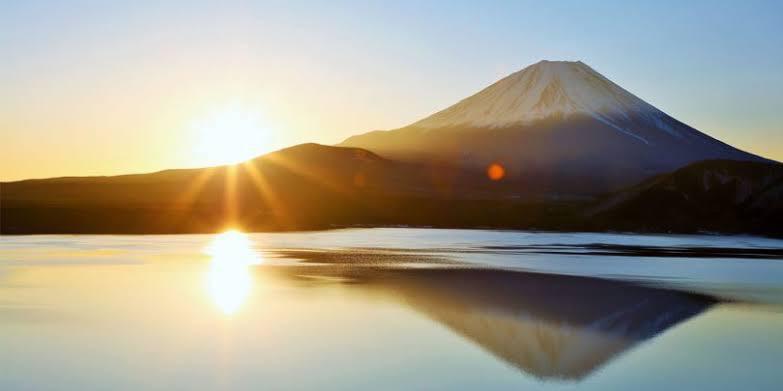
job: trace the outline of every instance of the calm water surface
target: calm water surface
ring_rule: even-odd
[[[783,378],[783,240],[746,237],[545,233],[398,228],[394,229],[358,229],[300,233],[140,236],[38,236],[0,237],[0,389],[424,389],[779,389]]]

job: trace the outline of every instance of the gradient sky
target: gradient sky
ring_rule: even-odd
[[[56,176],[130,173],[210,164],[195,126],[229,109],[251,115],[261,135],[243,143],[261,153],[302,142],[336,143],[355,133],[404,126],[458,101],[504,76],[542,59],[583,61],[628,90],[685,123],[737,147],[783,161],[783,1],[648,1],[628,5],[626,1],[538,1],[495,2],[423,1],[221,2],[0,1],[0,180]]]

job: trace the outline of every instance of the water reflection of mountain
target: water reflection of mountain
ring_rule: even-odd
[[[640,343],[703,311],[709,304],[708,300],[677,292],[646,288],[598,279],[483,270],[426,270],[399,274],[392,286],[413,307],[481,346],[487,351],[526,372],[539,377],[577,379],[583,378],[614,357]]]
[[[702,312],[712,304],[711,299],[680,292],[639,286],[627,283],[591,278],[451,267],[421,269],[378,267],[384,257],[375,257],[372,266],[333,262],[337,257],[332,253],[321,258],[333,261],[315,266],[284,268],[286,274],[293,277],[335,277],[337,281],[348,281],[365,289],[379,290],[406,303],[416,310],[435,320],[499,358],[525,372],[540,378],[580,380],[622,353],[645,341]],[[309,253],[302,257],[310,261],[318,261],[318,253]]]

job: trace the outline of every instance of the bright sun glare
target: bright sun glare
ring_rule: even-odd
[[[260,264],[261,260],[257,253],[253,251],[248,236],[237,231],[232,230],[217,235],[205,249],[205,253],[212,257],[207,275],[206,284],[207,291],[211,299],[224,314],[230,315],[236,312],[247,298],[252,288],[253,280],[250,270],[250,266]]]
[[[195,137],[194,153],[200,164],[214,165],[239,163],[268,151],[270,147],[272,134],[267,124],[263,122],[260,113],[251,109],[238,105],[231,105],[218,110],[214,111],[192,122],[190,128]]]

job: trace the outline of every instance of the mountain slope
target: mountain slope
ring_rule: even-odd
[[[341,145],[367,149],[389,158],[420,162],[441,162],[465,168],[481,169],[493,163],[502,164],[510,178],[526,184],[517,189],[517,193],[578,193],[595,194],[632,184],[655,174],[672,170],[694,162],[709,159],[764,160],[718,141],[676,120],[623,89],[581,62],[562,62],[542,61],[515,73],[446,109],[401,129],[372,132],[348,138]]]
[[[692,232],[705,231],[736,233],[759,233],[779,236],[783,234],[783,164],[774,163],[726,161],[717,160],[696,163],[673,172],[661,175],[607,197],[586,212],[585,219],[593,224],[595,229],[604,229],[608,227],[615,230]]]
[[[472,96],[444,110],[411,125],[424,128],[438,128],[460,126],[488,127],[493,128],[529,123],[552,117],[564,117],[578,113],[590,115],[597,119],[621,116],[636,115],[648,121],[661,122],[662,128],[674,135],[680,135],[665,123],[666,115],[607,79],[582,62],[542,61],[513,74]],[[639,137],[630,132],[626,133],[632,137]]]

